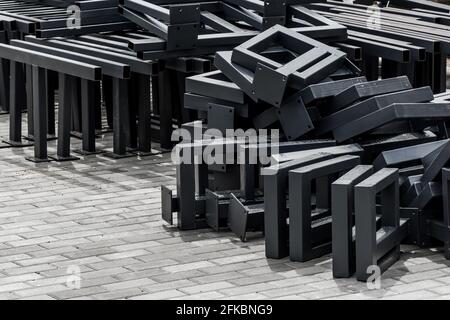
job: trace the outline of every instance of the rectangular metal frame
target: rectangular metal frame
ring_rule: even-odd
[[[258,98],[269,103],[274,106],[280,106],[284,97],[287,87],[291,87],[299,90],[314,81],[319,81],[335,71],[342,65],[346,55],[342,52],[287,28],[277,25],[261,33],[233,49],[231,61],[248,69],[254,71],[254,79],[252,83],[253,90]],[[299,55],[284,65],[277,62],[262,55],[261,52],[273,45],[273,42],[278,42],[285,48]],[[270,87],[266,83],[271,83]]]
[[[354,186],[358,184],[373,174],[373,166],[369,165],[359,165],[354,168],[333,182],[331,186],[332,220],[332,263],[333,277],[338,278],[348,278],[354,273],[356,268],[354,234],[353,229],[355,224],[354,209]]]
[[[261,169],[264,181],[265,227],[265,250],[267,258],[280,259],[289,254],[289,234],[287,196],[288,190],[288,179],[289,171],[301,167],[333,158],[331,154],[317,152],[316,153],[297,160],[294,160]]]
[[[394,103],[389,106],[377,111],[371,113],[363,117],[343,125],[333,130],[334,137],[338,142],[342,142],[354,137],[370,131],[393,121],[402,120],[445,120],[450,118],[450,104],[446,103]]]
[[[373,271],[368,267],[375,266],[379,266],[382,272],[388,268],[398,260],[400,256],[400,242],[406,237],[408,230],[408,220],[400,219],[399,210],[399,190],[398,181],[399,176],[398,169],[394,168],[383,168],[355,186],[354,190],[355,208],[355,224],[356,234],[355,238],[356,246],[356,278],[360,281],[366,281]],[[377,194],[380,194],[381,212],[381,227],[378,231],[376,225],[377,205]]]
[[[321,256],[331,251],[331,183],[330,179],[336,179],[339,175],[348,171],[360,164],[360,160],[359,156],[347,155],[317,163],[289,171],[289,252],[290,260],[304,262]],[[312,195],[311,190],[313,181],[316,181],[316,207],[314,211],[311,204]]]
[[[412,89],[394,92],[394,93],[383,94],[358,102],[321,119],[316,126],[315,133],[319,135],[327,133],[332,130],[349,122],[356,120],[376,111],[395,103],[423,103],[433,100],[433,93],[430,87],[421,87],[423,88]]]

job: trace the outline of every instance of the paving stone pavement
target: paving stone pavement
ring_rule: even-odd
[[[0,149],[0,299],[450,299],[450,261],[445,260],[439,249],[421,249],[404,245],[402,259],[383,275],[380,289],[370,291],[365,284],[352,279],[332,279],[330,255],[305,263],[294,263],[287,259],[269,260],[264,257],[264,240],[258,237],[246,243],[241,242],[229,232],[216,233],[206,229],[181,232],[175,227],[166,225],[160,218],[160,185],[174,186],[175,172],[167,153],[141,158],[134,157],[114,161],[99,155],[89,156],[73,162],[36,164],[26,161],[24,157],[32,154],[32,147]],[[6,138],[8,130],[8,116],[3,114],[0,118],[0,135]],[[100,136],[97,147],[111,147],[111,133]],[[55,142],[49,142],[50,152],[55,152]],[[81,271],[80,283],[72,275]],[[80,143],[78,139],[72,139],[73,147]]]

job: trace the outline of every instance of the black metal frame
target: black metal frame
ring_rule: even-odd
[[[331,179],[335,179],[338,175],[346,172],[353,168],[361,162],[359,156],[347,155],[317,163],[289,171],[289,252],[290,260],[304,262],[321,256],[331,251],[331,183]],[[316,192],[315,209],[313,209],[311,204],[312,194],[312,182],[315,181]]]
[[[332,263],[333,277],[338,278],[348,278],[354,273],[356,268],[354,231],[355,222],[354,205],[355,201],[354,194],[354,186],[358,184],[373,174],[373,166],[367,165],[359,165],[354,168],[333,182],[331,186],[332,220]]]
[[[407,236],[409,220],[404,219],[400,219],[399,208],[399,189],[398,185],[399,177],[398,169],[392,168],[384,168],[374,174],[358,184],[354,188],[355,210],[355,225],[356,233],[355,237],[356,253],[356,278],[360,281],[366,281],[373,272],[368,268],[371,266],[379,266],[382,273],[400,258],[400,243]],[[378,231],[376,225],[377,205],[377,194],[380,194],[381,214],[381,227]]]

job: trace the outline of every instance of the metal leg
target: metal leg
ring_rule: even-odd
[[[415,64],[414,73],[414,80],[415,78],[414,86],[417,87],[426,86],[431,85],[427,78],[427,71],[426,73],[427,67],[427,62],[426,60],[424,61],[417,61],[413,64]],[[426,54],[427,56],[428,58],[428,54]]]
[[[170,70],[165,70],[159,73],[158,86],[159,93],[158,95],[160,122],[160,141],[161,147],[167,149],[171,149],[172,145],[171,137],[172,131],[172,108],[173,110],[172,102],[173,98],[170,88],[171,87]]]
[[[356,242],[356,268],[357,278],[364,280],[368,278],[367,268],[368,266],[377,265],[376,254],[376,241],[374,242],[376,238],[376,194],[369,191],[367,192],[358,192],[355,196],[355,215],[357,235]]]
[[[290,260],[304,262],[321,256],[331,251],[331,208],[313,208],[311,203],[312,195],[312,181],[319,179],[323,182],[327,178],[346,172],[353,168],[360,163],[359,156],[344,156],[334,159],[328,160],[289,171],[289,244]],[[316,185],[316,199],[320,199],[320,203],[325,204],[327,201],[321,199],[327,199],[330,192],[331,185],[325,186],[322,182]],[[319,192],[325,196],[318,196]]]
[[[128,99],[128,84],[127,80],[115,78],[113,78],[113,140],[113,152],[105,153],[105,157],[106,156],[117,159],[126,157],[135,156],[132,154],[127,152],[127,138],[129,119],[129,115],[128,108],[129,110]]]
[[[157,76],[151,76],[151,95],[152,107],[152,111],[153,113],[157,113],[158,112],[159,102],[158,98],[159,94],[158,90],[159,84],[158,86],[159,77]]]
[[[56,130],[55,125],[55,92],[57,85],[57,74],[47,69],[46,73],[47,91],[47,96],[48,128],[48,138],[54,138]]]
[[[50,161],[47,155],[47,117],[46,80],[46,70],[37,66],[33,65],[33,92],[34,132],[35,130],[34,139],[34,157],[29,157],[25,159],[35,162],[46,162]]]
[[[112,78],[108,76],[103,76],[102,84],[103,98],[104,105],[106,110],[106,114],[108,126],[111,129],[113,129],[113,95],[112,82]]]
[[[435,93],[439,93],[447,91],[446,90],[446,62],[447,56],[444,54],[440,53],[438,54],[433,54],[432,58],[432,62],[433,86],[432,85],[434,94]]]
[[[71,87],[76,82],[76,78],[65,74],[61,73],[59,74],[58,103],[58,131],[57,152],[56,156],[52,156],[51,158],[57,161],[70,161],[80,159],[70,155],[70,135],[72,111],[71,108],[71,93],[72,95]]]
[[[101,131],[102,127],[102,115],[101,94],[101,85],[100,81],[98,81],[94,83],[94,97],[95,125],[95,129]]]
[[[241,195],[242,197],[247,200],[252,200],[255,198],[256,170],[256,165],[252,164],[245,163],[240,165],[240,175]],[[249,159],[248,156],[248,149],[246,149],[247,154],[245,159]]]
[[[359,281],[366,281],[373,272],[369,267],[378,266],[382,273],[400,258],[400,243],[407,236],[409,220],[404,218],[400,222],[399,207],[399,170],[395,168],[383,168],[362,182],[355,186],[354,194],[355,204],[355,223],[356,233],[355,237],[356,245],[356,276]],[[380,194],[381,218],[381,228],[377,231],[377,194]]]
[[[386,59],[382,59],[382,63],[381,76],[384,80],[384,78],[389,78],[398,76],[402,75],[401,71],[402,67],[401,67],[403,63],[402,63],[395,61]]]
[[[184,95],[186,91],[185,88],[186,78],[188,74],[183,72],[177,72],[177,78],[179,97],[179,104],[180,108],[179,113],[180,113],[179,118],[180,116],[181,123],[185,123],[190,122],[196,120],[192,115],[192,111],[186,108],[184,108]]]
[[[182,164],[177,165],[176,171],[177,177],[177,195],[179,199],[179,211],[177,217],[178,223],[178,227],[183,230],[194,229],[196,228],[196,214],[195,201],[196,197],[195,192],[195,165],[191,164]]]
[[[26,139],[30,140],[34,140],[34,130],[33,109],[33,85],[32,66],[30,65],[26,65],[25,69],[26,75],[26,89],[27,111],[27,120],[28,132],[26,138]]]
[[[18,97],[24,92],[20,92],[20,84],[19,82],[21,77],[19,75],[22,69],[21,64],[11,60],[10,69],[10,101],[9,105],[10,119],[10,123],[9,142],[12,144],[21,143],[21,131],[22,121],[21,110],[21,106],[19,106],[19,102]]]
[[[131,77],[128,81],[129,86],[128,90],[129,106],[128,113],[129,111],[129,132],[127,142],[127,147],[131,150],[135,151],[137,148],[137,111],[138,107],[139,99],[138,81],[134,72]]]
[[[178,208],[177,220],[179,228],[183,230],[195,229],[199,227],[199,218],[205,218],[205,194],[207,183],[208,171],[208,167],[205,163],[195,164],[194,161],[196,145],[189,144],[182,147],[180,151],[180,155],[185,155],[191,160],[187,161],[182,161],[176,165],[177,189]]]
[[[3,113],[8,113],[9,111],[9,95],[10,77],[9,79],[10,71],[10,64],[9,60],[4,59],[0,59],[0,114]]]
[[[399,64],[400,72],[401,75],[406,75],[410,81],[413,87],[415,88],[420,87],[417,85],[416,72],[416,61],[412,61],[408,63],[401,63]]]
[[[93,116],[92,111],[95,106],[95,83],[91,81],[82,79],[81,82],[82,114],[82,131],[83,135],[82,144],[82,150],[90,152],[95,152],[95,119]]]
[[[154,115],[159,115],[159,77],[157,76],[152,76],[151,79],[151,111],[152,119],[156,116]],[[151,132],[151,137],[157,141],[161,140],[160,139],[160,130],[152,127]]]
[[[280,259],[288,255],[289,251],[288,246],[288,229],[287,218],[288,214],[286,206],[286,200],[285,189],[287,182],[287,175],[267,175],[264,177],[265,203],[265,218],[266,256],[268,258]]]
[[[444,211],[443,218],[443,222],[447,229],[448,230],[450,230],[450,203],[449,199],[450,183],[450,170],[446,168],[442,168],[442,181],[443,203],[443,207]],[[450,241],[445,241],[444,244],[444,252],[446,259],[450,259]],[[447,231],[447,234],[450,233],[449,231]]]
[[[24,89],[23,82],[24,78],[23,71],[24,73],[23,64],[13,61],[11,61],[10,71],[11,75],[10,88],[10,100],[9,104],[10,108],[10,115],[9,140],[4,140],[4,142],[10,146],[19,147],[29,146],[33,143],[22,141],[22,106],[20,97],[25,94]]]
[[[138,90],[137,94],[138,98],[138,154],[142,156],[151,154],[151,121],[150,88],[150,76],[145,75],[141,74],[136,74],[137,86]]]
[[[74,86],[72,86],[72,96],[71,94],[72,100],[71,98],[72,104],[72,121],[73,125],[71,134],[78,138],[81,138],[81,79],[77,79]]]

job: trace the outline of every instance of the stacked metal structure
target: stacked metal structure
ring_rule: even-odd
[[[415,243],[423,247],[444,242],[446,258],[450,241],[449,172],[450,145],[447,129],[450,107],[449,99],[445,92],[446,56],[450,47],[450,15],[448,6],[421,0],[397,0],[375,7],[370,3],[350,4],[338,1],[280,0],[224,0],[220,1],[162,0],[43,0],[2,0],[0,4],[0,104],[2,111],[10,114],[10,134],[1,147],[35,146],[32,161],[74,160],[70,147],[70,136],[83,139],[81,155],[97,153],[95,142],[105,112],[108,129],[114,131],[112,151],[105,154],[115,158],[152,154],[151,140],[158,141],[163,148],[172,149],[172,132],[176,127],[205,134],[202,140],[185,140],[175,146],[177,152],[191,159],[190,163],[177,163],[177,193],[162,186],[162,217],[171,223],[175,212],[180,229],[193,229],[208,226],[216,230],[230,228],[245,241],[249,231],[265,231],[267,258],[280,258],[289,255],[291,260],[303,262],[333,251],[333,272],[336,277],[348,277],[355,273],[360,281],[367,277],[367,266],[378,264],[384,270],[399,258],[399,243]],[[220,138],[228,129],[280,129],[280,141],[269,140],[262,143],[244,143],[235,139]],[[195,151],[221,149],[227,161],[219,164],[195,162]],[[47,155],[47,140],[58,136],[57,155]],[[246,162],[253,153],[264,153],[270,161]],[[22,113],[28,111],[28,132],[22,133]],[[58,122],[54,117],[58,105]]]
[[[437,240],[444,242],[447,258],[449,230],[448,201],[448,177],[446,148],[448,135],[446,122],[450,115],[450,106],[445,95],[434,97],[433,92],[443,91],[442,82],[437,82],[446,64],[426,55],[426,50],[405,41],[395,42],[400,48],[384,43],[381,37],[372,42],[356,37],[349,37],[345,43],[380,49],[361,55],[361,59],[350,59],[342,52],[352,47],[320,42],[299,35],[285,27],[274,26],[229,51],[216,52],[215,60],[216,71],[188,78],[186,82],[185,108],[198,111],[203,131],[214,128],[222,133],[231,128],[280,128],[285,142],[277,143],[280,153],[271,155],[272,165],[242,163],[236,166],[235,158],[252,150],[268,148],[271,144],[240,144],[233,140],[212,139],[177,145],[177,154],[193,154],[196,148],[223,148],[229,163],[217,165],[177,163],[177,196],[168,188],[162,187],[163,218],[173,224],[172,212],[177,212],[178,227],[188,229],[209,226],[216,230],[228,227],[245,242],[248,231],[263,231],[266,242],[266,257],[282,258],[288,255],[292,261],[306,261],[332,252],[334,277],[351,277],[354,273],[358,280],[365,281],[370,275],[368,267],[378,265],[383,272],[400,258],[400,243],[412,243],[428,247]],[[411,56],[418,57],[434,70],[419,82],[418,68]],[[372,74],[367,73],[370,54],[377,62]],[[189,123],[184,128],[194,131],[195,123]],[[393,70],[393,61],[403,66]],[[433,86],[422,86],[423,81]],[[356,65],[362,68],[362,76]]]

